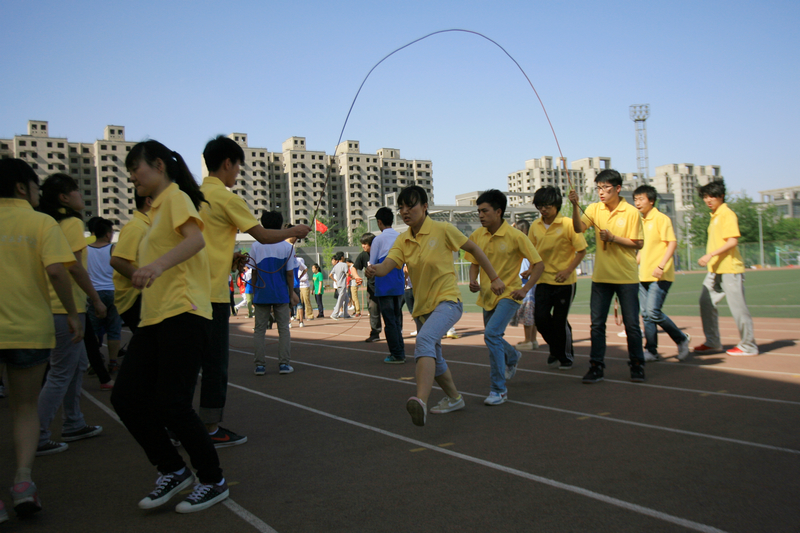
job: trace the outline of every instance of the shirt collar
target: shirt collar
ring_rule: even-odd
[[[26,200],[17,198],[0,198],[0,205],[4,206],[21,208],[25,209],[29,209],[34,210],[30,203]]]
[[[171,195],[176,189],[180,190],[178,185],[173,182],[153,201],[151,209],[157,209],[167,196]]]
[[[220,186],[225,187],[225,184],[218,178],[214,176],[206,176],[203,180],[203,185],[216,185]]]
[[[643,216],[644,220],[650,220],[656,216],[659,212],[657,208],[655,206],[651,208],[651,210],[647,213],[648,214]]]

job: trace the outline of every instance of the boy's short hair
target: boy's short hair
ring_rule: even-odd
[[[113,224],[110,220],[98,217],[90,231],[99,239],[105,238],[108,234],[113,232]],[[88,222],[87,227],[88,229]]]
[[[366,233],[361,236],[360,240],[361,244],[372,245],[372,243],[375,237],[375,235],[371,233]]]
[[[534,194],[533,203],[536,208],[551,206],[555,206],[557,211],[560,211],[562,204],[562,196],[559,190],[552,186],[546,186],[538,189]]]
[[[269,229],[273,229],[277,230],[282,228],[283,222],[283,216],[280,212],[276,211],[265,211],[261,217],[261,223],[264,228]]]
[[[226,159],[230,159],[233,164],[238,162],[242,164],[245,162],[245,155],[241,146],[233,140],[223,135],[219,135],[207,143],[204,150],[203,155],[207,168],[209,172],[217,172]]]
[[[428,204],[428,199],[427,194],[423,188],[416,185],[406,187],[402,190],[397,198],[397,206],[404,205],[407,207],[412,208],[419,204]]]
[[[488,203],[493,209],[497,210],[497,209],[501,210],[501,218],[504,217],[506,206],[507,208],[507,198],[501,191],[494,189],[490,189],[483,192],[476,201],[476,205],[479,205],[483,203]]]
[[[618,171],[611,169],[607,169],[602,171],[598,174],[594,180],[596,184],[601,183],[608,183],[614,187],[622,185],[623,181],[622,177]]]
[[[720,180],[710,182],[704,186],[698,187],[698,193],[701,198],[708,196],[709,197],[720,198],[724,200],[726,191],[724,181]]]
[[[634,196],[642,195],[646,196],[649,201],[655,206],[657,199],[658,195],[657,190],[653,187],[649,185],[642,185],[635,189],[633,195]]]
[[[345,258],[346,263],[351,264],[354,262],[352,258],[348,256],[348,257]]]
[[[36,173],[28,163],[22,159],[12,158],[0,160],[0,197],[5,198],[14,198],[16,195],[16,184],[23,184],[28,191],[29,189],[29,183],[32,182],[38,185],[39,179]]]
[[[387,207],[381,207],[375,214],[376,219],[381,222],[384,226],[389,227],[393,226],[394,215],[391,209]]]

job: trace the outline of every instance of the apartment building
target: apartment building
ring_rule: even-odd
[[[800,218],[800,186],[762,191],[758,191],[761,198],[761,202],[765,204],[772,204],[776,206],[781,216],[795,218]]]
[[[682,212],[692,208],[693,197],[697,195],[697,187],[705,185],[712,181],[723,180],[720,170],[720,166],[714,165],[698,165],[683,163],[657,166],[655,174],[651,179],[651,183],[659,193],[673,193],[675,200],[675,211]]]
[[[545,156],[538,159],[532,159],[525,161],[525,168],[514,172],[507,176],[508,189],[508,207],[516,207],[532,203],[533,193],[540,188],[546,186],[553,186],[557,188],[566,196],[571,183],[581,196],[586,195],[586,174],[584,170],[575,168],[574,162],[571,170],[567,171],[557,161],[555,165],[553,156]],[[515,192],[528,194],[514,195]]]
[[[11,139],[0,139],[0,158],[18,158],[27,161],[42,180],[52,173],[61,172],[73,177],[78,183],[86,205],[84,217],[100,216],[113,221],[117,230],[131,219],[135,208],[133,192],[124,163],[127,153],[135,143],[125,141],[125,126],[110,125],[105,127],[102,139],[90,143],[70,142],[66,137],[50,137],[48,121],[29,120],[27,134],[15,136]]]

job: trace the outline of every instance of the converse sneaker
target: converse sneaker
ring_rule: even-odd
[[[266,371],[264,365],[257,365],[254,370],[254,374],[258,376],[265,375]]]
[[[220,485],[216,484],[206,484],[200,483],[196,484],[192,493],[183,501],[176,506],[175,510],[179,513],[190,513],[200,511],[212,506],[228,498],[229,496],[229,489],[224,478]]]
[[[35,456],[43,456],[58,453],[65,451],[69,448],[68,444],[61,442],[57,442],[50,440],[45,443],[45,444],[38,446]]]
[[[444,414],[465,408],[465,403],[462,395],[459,395],[459,397],[455,399],[446,396],[435,406],[429,411],[433,414]]]
[[[230,447],[243,444],[247,442],[247,437],[235,433],[220,426],[218,426],[217,432],[210,436],[213,443],[216,448]]]
[[[507,401],[507,391],[500,393],[494,392],[496,391],[491,391],[488,397],[484,400],[484,404],[488,406],[493,406],[502,404]]]
[[[14,509],[17,515],[21,518],[30,516],[42,509],[41,502],[40,502],[36,485],[32,482],[22,482],[14,485],[11,489]]]
[[[292,366],[288,364],[280,364],[279,367],[279,374],[289,374],[293,372],[294,372],[294,370]]]
[[[411,416],[413,423],[418,426],[424,426],[426,422],[427,408],[425,402],[418,398],[412,396],[407,401],[406,406],[407,410]]]
[[[174,496],[187,487],[191,485],[194,480],[194,476],[188,467],[184,467],[182,474],[171,473],[160,475],[156,482],[156,488],[147,496],[138,503],[139,508],[144,509],[151,509],[162,505],[166,503]]]
[[[62,440],[65,442],[71,442],[92,437],[97,435],[101,433],[103,429],[102,426],[93,426],[87,425],[80,429],[72,432],[62,433]]]

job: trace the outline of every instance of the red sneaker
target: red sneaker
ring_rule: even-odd
[[[694,347],[693,350],[696,353],[705,353],[718,352],[722,350],[722,347],[711,347],[704,344],[701,344],[701,345]]]
[[[755,356],[759,355],[759,351],[751,352],[742,351],[739,347],[735,347],[725,352],[731,356],[748,357]]]

